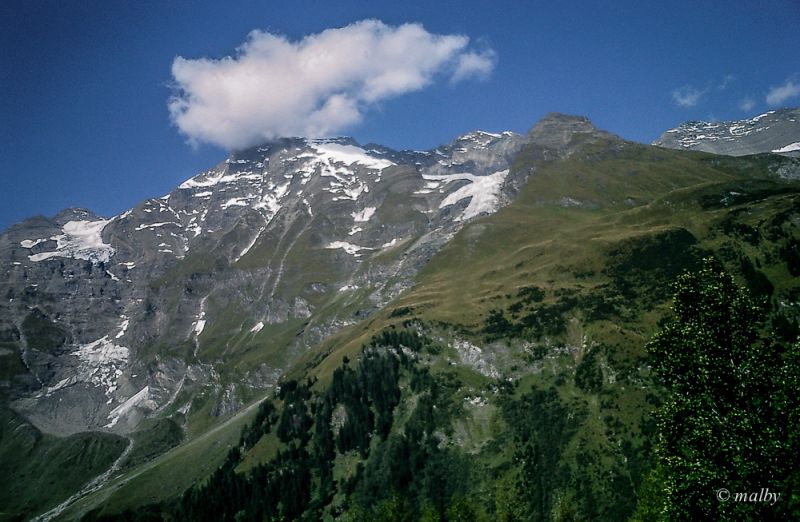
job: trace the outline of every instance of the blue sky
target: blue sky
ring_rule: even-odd
[[[163,195],[188,177],[223,160],[227,152],[212,139],[192,146],[171,119],[167,102],[174,93],[173,63],[178,55],[188,60],[234,57],[253,29],[284,36],[291,45],[326,29],[343,27],[365,19],[378,19],[391,28],[416,22],[432,35],[464,35],[470,40],[450,62],[420,86],[394,96],[359,98],[359,116],[339,133],[397,148],[432,148],[472,129],[525,131],[550,111],[587,115],[600,127],[635,141],[650,142],[667,129],[689,119],[735,119],[772,109],[766,98],[771,91],[779,106],[800,106],[800,4],[795,0],[780,1],[564,2],[375,2],[255,2],[122,1],[74,2],[13,0],[5,3],[0,25],[0,147],[2,161],[0,229],[34,214],[52,215],[64,207],[83,206],[109,217],[147,198]],[[492,65],[455,82],[454,60],[466,54],[490,58]]]

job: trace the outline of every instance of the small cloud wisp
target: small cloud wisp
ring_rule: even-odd
[[[766,97],[767,104],[774,107],[784,104],[788,100],[792,98],[800,97],[800,83],[794,78],[790,78],[782,85],[775,87],[771,87]]]
[[[748,113],[753,110],[756,105],[755,100],[749,97],[747,97],[740,100],[738,105],[739,109],[743,112]]]
[[[686,85],[678,89],[675,89],[672,93],[672,101],[678,106],[684,108],[688,108],[696,106],[704,95],[706,94],[706,90],[700,90],[689,85]]]

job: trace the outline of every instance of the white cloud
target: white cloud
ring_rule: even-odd
[[[687,108],[696,106],[705,94],[708,89],[700,90],[689,85],[686,85],[678,89],[675,89],[672,93],[673,102],[680,107]]]
[[[800,96],[800,84],[792,78],[790,78],[782,85],[775,87],[771,87],[766,97],[766,102],[771,106],[777,106],[782,104],[788,100],[788,99]]]
[[[328,136],[359,123],[369,107],[381,101],[422,89],[444,76],[454,83],[470,78],[484,78],[492,72],[497,58],[492,50],[477,51],[470,48],[468,37],[461,35],[441,35],[428,32],[422,25],[414,23],[393,27],[376,20],[363,20],[341,28],[329,29],[297,41],[259,30],[252,31],[235,56],[218,59],[177,57],[171,66],[176,91],[168,105],[172,121],[193,143],[206,142],[232,149],[239,149],[281,136]]]
[[[740,110],[746,113],[750,112],[754,108],[756,104],[755,100],[749,97],[746,97],[739,101],[739,106],[738,104]]]
[[[728,87],[736,78],[733,74],[728,74],[724,76],[722,80],[719,84],[717,88],[722,91],[726,90]]]
[[[468,52],[459,56],[457,64],[451,78],[451,82],[455,83],[470,77],[487,78],[493,70],[496,63],[496,53],[490,49],[479,52]]]

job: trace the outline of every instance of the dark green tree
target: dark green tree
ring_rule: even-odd
[[[798,344],[783,345],[763,330],[764,309],[753,300],[747,290],[739,288],[718,262],[708,259],[698,272],[683,275],[677,281],[672,318],[648,345],[654,370],[668,390],[667,398],[658,412],[659,431],[657,453],[661,467],[662,515],[665,520],[800,520],[800,400],[800,348]],[[765,488],[782,496],[774,503],[736,501],[736,493],[759,493]]]

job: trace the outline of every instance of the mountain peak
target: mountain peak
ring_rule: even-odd
[[[579,123],[593,125],[587,116],[568,114],[557,112],[550,112],[543,117],[537,124],[553,122],[572,123]]]
[[[587,117],[578,115],[570,115],[554,112],[548,114],[533,126],[528,133],[528,137],[534,142],[546,147],[560,148],[569,144],[575,134],[606,135],[610,137],[612,135],[596,128]]]
[[[62,224],[71,221],[95,221],[104,219],[90,210],[85,208],[70,207],[62,210],[52,218],[55,223]]]
[[[559,132],[563,130],[568,130],[574,132],[585,132],[597,130],[592,123],[587,117],[579,115],[572,115],[555,112],[551,112],[546,115],[533,126],[529,131],[529,135],[543,135],[554,131]]]
[[[309,139],[305,141],[311,144],[332,144],[347,145],[360,146],[360,144],[353,138],[349,136],[338,136],[336,137],[332,137]]]

